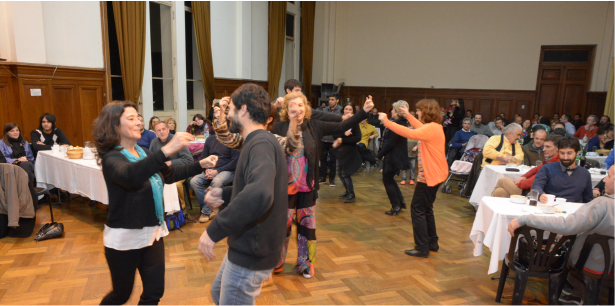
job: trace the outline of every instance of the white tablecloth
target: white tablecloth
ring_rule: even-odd
[[[108,193],[102,170],[97,164],[95,160],[71,159],[57,155],[52,154],[51,151],[39,151],[38,154],[35,167],[35,173],[38,187],[49,188],[57,187],[74,194],[78,194],[106,205],[109,205]],[[165,212],[178,212],[180,207],[177,189],[175,184],[164,184],[164,194]]]
[[[472,205],[476,207],[484,196],[490,196],[494,189],[499,179],[503,177],[507,177],[513,179],[521,176],[530,170],[520,170],[520,172],[507,172],[505,166],[486,165],[482,170],[469,201]],[[591,174],[592,186],[596,185],[607,175],[596,174]]]
[[[526,205],[513,203],[507,198],[484,197],[481,202],[478,208],[470,235],[470,238],[474,244],[474,256],[480,256],[483,252],[483,245],[488,247],[491,252],[490,264],[488,270],[488,275],[497,272],[499,268],[499,261],[503,260],[510,247],[510,243],[512,238],[507,231],[507,227],[512,220],[520,216],[529,213],[522,211]],[[567,212],[566,214],[561,213],[545,215],[546,216],[568,216],[584,204],[572,203],[566,203],[556,206],[560,209]]]
[[[586,156],[587,159],[590,159],[598,161],[600,164],[601,169],[604,165],[605,159],[606,161],[607,156]]]

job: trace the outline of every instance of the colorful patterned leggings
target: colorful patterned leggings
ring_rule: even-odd
[[[298,253],[297,263],[295,269],[296,273],[308,273],[313,276],[315,272],[314,268],[316,245],[316,236],[315,209],[316,191],[306,193],[300,192],[294,195],[289,195],[289,207],[287,215],[287,235],[285,243],[278,266],[274,271],[281,272],[283,268],[290,238],[293,220],[293,216],[296,210]]]

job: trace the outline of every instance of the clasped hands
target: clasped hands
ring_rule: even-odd
[[[503,156],[499,156],[495,158],[502,163],[518,163],[519,161],[518,159],[513,156],[509,156],[501,157]]]

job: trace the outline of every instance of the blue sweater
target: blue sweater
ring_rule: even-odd
[[[545,194],[550,194],[567,199],[567,202],[583,203],[587,203],[593,200],[591,176],[587,169],[577,166],[570,175],[562,170],[561,162],[555,162],[543,165],[536,175],[533,184],[531,188],[539,191],[540,195]]]
[[[467,143],[472,136],[476,135],[476,132],[472,131],[466,132],[463,129],[456,132],[451,143],[451,146],[455,148],[460,149],[462,148],[464,143]]]
[[[211,135],[211,136],[207,138],[200,159],[206,158],[211,155],[215,155],[219,157],[215,167],[213,169],[219,173],[225,171],[235,171],[237,164],[239,158],[240,152],[236,150],[228,148],[221,143],[219,141],[215,135]]]
[[[150,145],[153,140],[157,137],[155,133],[151,131],[147,130],[143,130],[145,131],[141,134],[141,137],[137,142],[138,145],[143,148],[149,150]]]

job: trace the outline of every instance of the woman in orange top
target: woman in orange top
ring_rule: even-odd
[[[439,186],[448,177],[448,166],[445,155],[445,137],[442,126],[442,116],[438,102],[432,99],[423,99],[416,104],[418,120],[410,114],[405,106],[400,106],[400,117],[406,117],[414,129],[402,126],[388,120],[386,113],[380,113],[379,118],[387,128],[401,136],[412,139],[420,140],[417,159],[419,170],[416,188],[411,204],[411,214],[415,244],[415,249],[404,251],[407,255],[427,258],[430,251],[437,252],[439,248],[433,211],[433,207]]]

